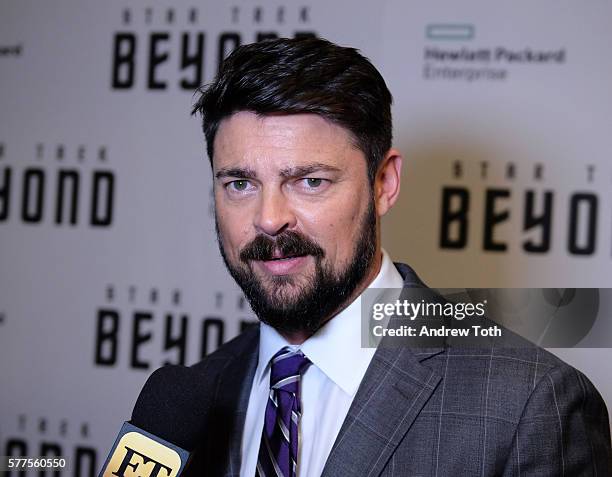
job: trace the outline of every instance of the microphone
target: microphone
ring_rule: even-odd
[[[183,471],[202,434],[209,403],[201,380],[193,369],[182,366],[165,366],[155,371],[147,380],[135,404],[131,421],[124,423],[98,477],[178,477]]]

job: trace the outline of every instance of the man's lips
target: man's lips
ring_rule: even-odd
[[[263,269],[268,273],[274,275],[286,275],[297,271],[306,263],[307,256],[284,256],[277,252],[274,252],[272,260],[267,260],[255,261],[255,263],[260,264]]]
[[[296,256],[290,255],[285,255],[278,251],[274,251],[272,257],[273,260],[284,259],[293,258]]]

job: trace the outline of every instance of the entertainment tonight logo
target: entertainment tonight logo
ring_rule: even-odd
[[[108,459],[98,477],[177,477],[184,467],[189,456],[186,451],[164,440],[147,433],[128,423],[124,423],[120,433],[112,449]]]

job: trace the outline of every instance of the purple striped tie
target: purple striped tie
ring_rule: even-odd
[[[296,473],[298,450],[298,425],[301,414],[300,397],[300,380],[302,375],[311,362],[298,350],[294,351],[285,346],[271,359],[270,384],[270,393],[266,408],[264,426],[258,456],[256,477],[295,477]]]

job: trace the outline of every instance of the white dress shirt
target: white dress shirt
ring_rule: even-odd
[[[269,394],[270,367],[268,362],[281,348],[288,346],[294,349],[299,348],[312,363],[303,374],[301,382],[301,395],[302,415],[299,426],[299,449],[297,477],[320,477],[331,449],[359,386],[374,354],[375,348],[361,348],[361,295],[301,345],[290,345],[276,330],[265,324],[260,324],[259,359],[251,389],[242,440],[242,458],[240,477],[254,477],[263,428],[265,411]],[[381,269],[368,288],[403,288],[403,280],[384,249]]]

